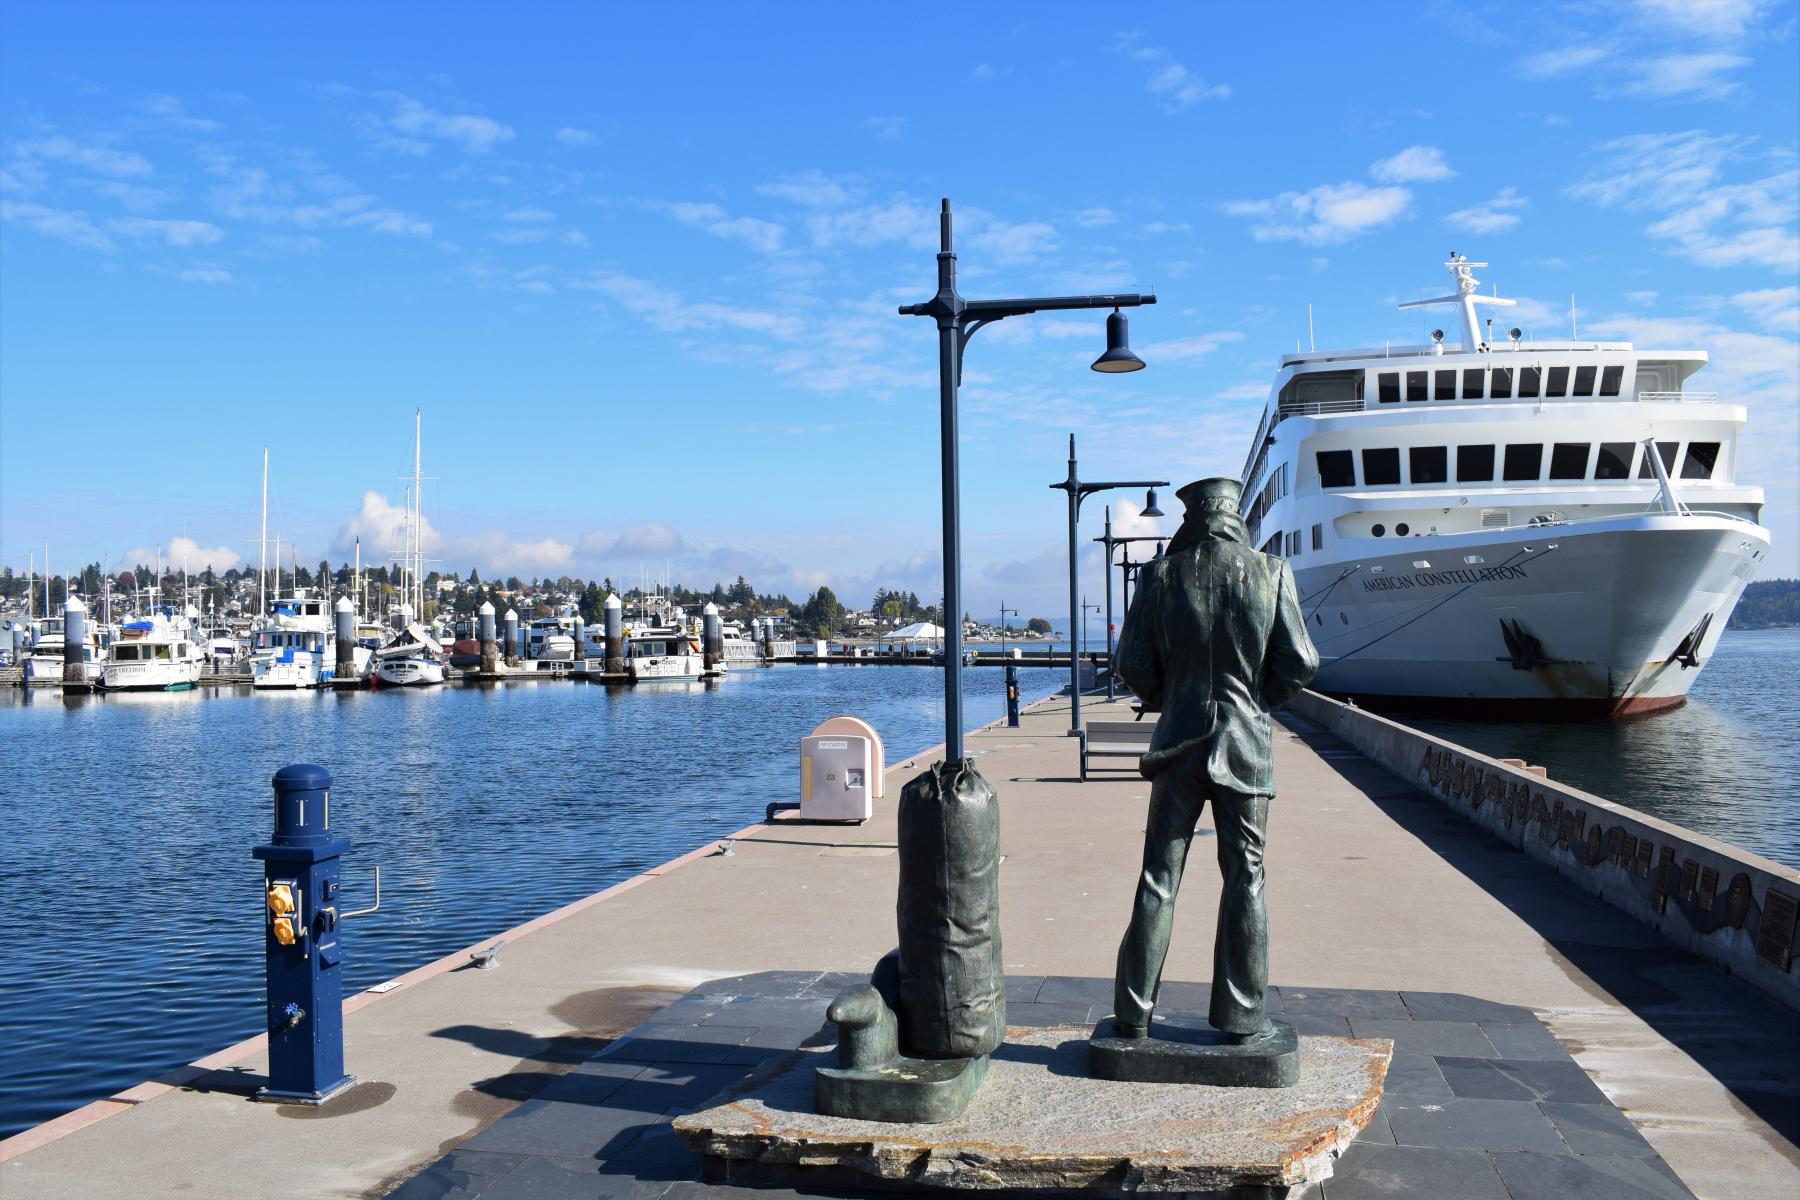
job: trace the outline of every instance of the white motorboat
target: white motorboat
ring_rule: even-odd
[[[336,675],[336,648],[329,606],[324,597],[308,594],[308,589],[296,588],[292,595],[274,600],[253,631],[250,663],[253,687],[264,689],[291,689],[316,687],[331,681]],[[353,658],[359,675],[366,673],[370,651],[358,645]]]
[[[699,640],[675,626],[628,626],[624,632],[624,654],[628,675],[634,681],[698,679],[704,676],[704,661]]]
[[[120,626],[119,635],[101,669],[100,684],[106,691],[177,691],[191,689],[199,679],[204,656],[200,645],[192,641],[186,620],[158,611],[147,617],[127,621]]]
[[[1680,704],[1718,641],[1742,590],[1769,553],[1770,535],[1759,522],[1764,489],[1737,483],[1738,443],[1746,408],[1686,385],[1709,361],[1705,350],[1649,350],[1618,342],[1527,340],[1514,328],[1498,344],[1476,308],[1513,302],[1478,293],[1472,261],[1451,257],[1457,294],[1417,303],[1459,309],[1461,344],[1445,345],[1441,329],[1429,344],[1284,355],[1244,468],[1242,509],[1254,546],[1290,560],[1321,666],[1314,686],[1340,695],[1469,703],[1516,715],[1534,708],[1613,715],[1644,713]]]

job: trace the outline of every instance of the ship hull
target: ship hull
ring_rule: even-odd
[[[1640,716],[1680,705],[1709,656],[1769,540],[1765,529],[1724,516],[1658,514],[1398,542],[1392,553],[1348,563],[1295,564],[1303,612],[1322,659],[1315,688],[1381,705],[1433,707],[1516,719],[1534,712],[1597,716]]]

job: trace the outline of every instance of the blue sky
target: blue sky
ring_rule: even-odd
[[[1446,251],[1470,253],[1536,333],[1564,335],[1574,292],[1584,333],[1713,352],[1701,384],[1751,406],[1742,478],[1768,487],[1774,574],[1796,574],[1800,86],[1793,3],[1595,0],[1585,3],[1244,6],[965,5],[955,19],[874,6],[68,6],[7,4],[0,21],[0,559],[21,569],[47,539],[55,565],[169,555],[198,565],[255,562],[260,451],[271,449],[272,525],[307,563],[389,543],[410,461],[412,410],[423,408],[430,554],[448,567],[530,575],[735,577],[798,594],[824,581],[858,604],[878,585],[939,592],[935,343],[930,323],[894,313],[932,290],[937,198],[956,204],[963,289],[970,297],[1154,288],[1161,303],[1132,314],[1132,337],[1151,369],[1117,378],[1086,370],[1103,339],[1100,313],[1004,321],[971,344],[963,398],[966,582],[971,607],[1060,611],[1066,574],[1061,478],[1071,430],[1088,479],[1237,475],[1277,357],[1303,335],[1312,303],[1320,346],[1417,340],[1434,315],[1395,312],[1395,302],[1443,291]],[[1122,528],[1145,527],[1121,493]]]

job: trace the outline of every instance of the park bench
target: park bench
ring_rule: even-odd
[[[1085,782],[1091,770],[1136,770],[1137,760],[1149,750],[1156,724],[1137,721],[1091,721],[1086,723],[1080,741],[1080,779]],[[1096,764],[1090,767],[1090,759],[1130,759],[1130,765]]]

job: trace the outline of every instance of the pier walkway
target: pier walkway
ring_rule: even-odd
[[[202,1198],[382,1196],[495,1125],[501,1118],[700,983],[762,972],[866,972],[893,943],[894,824],[892,799],[862,828],[779,823],[744,830],[725,855],[711,845],[507,934],[497,970],[474,970],[460,953],[347,1003],[347,1061],[359,1087],[323,1111],[248,1103],[262,1068],[260,1038],[0,1144],[0,1194],[22,1200],[148,1194]],[[1273,979],[1283,997],[1345,1008],[1357,1034],[1398,1037],[1397,1068],[1454,1107],[1481,1103],[1444,1084],[1447,1058],[1557,1058],[1565,1050],[1691,1191],[1702,1198],[1800,1194],[1800,1018],[1510,848],[1341,742],[1296,718],[1275,735],[1278,787],[1267,856]],[[1044,977],[1108,977],[1134,883],[1149,785],[1125,772],[1080,784],[1064,697],[1031,708],[1021,728],[987,727],[968,740],[1003,802],[1002,906],[1006,969],[1039,1005],[1056,1004]],[[1496,1156],[1457,1148],[1431,1120],[1380,1122],[1341,1164],[1327,1196],[1522,1196]],[[1164,978],[1191,982],[1208,978],[1217,883],[1203,850],[1191,869]],[[1561,1045],[1518,1054],[1481,1032],[1483,1002],[1526,1009]],[[1380,1162],[1385,1140],[1433,1153],[1448,1176],[1397,1178]],[[1619,1129],[1569,1130],[1553,1123],[1569,1153],[1584,1155],[1583,1139],[1635,1140]],[[1385,994],[1406,1010],[1357,1016],[1351,991]],[[1609,1192],[1583,1182],[1568,1195],[1658,1195],[1621,1178]],[[1064,980],[1071,1022],[1093,1015],[1093,998]],[[1128,708],[1085,701],[1089,719],[1129,719]],[[643,1195],[661,1194],[670,1184],[648,1171]],[[897,779],[918,771],[921,756],[895,763]],[[593,1177],[566,1194],[594,1195]],[[1536,1095],[1547,1117],[1559,1097]]]

